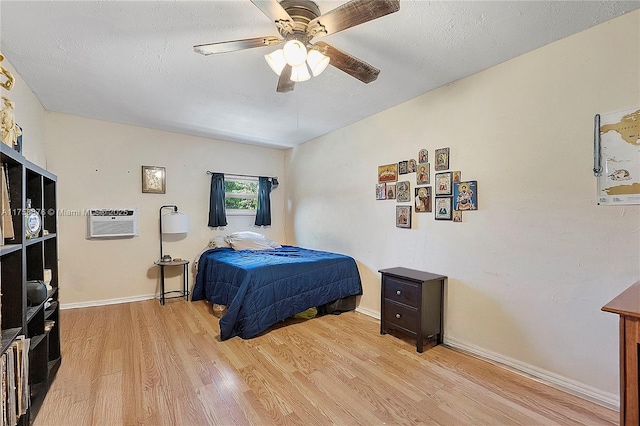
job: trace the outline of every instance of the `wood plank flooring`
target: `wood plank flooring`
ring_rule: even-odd
[[[219,340],[218,320],[208,303],[174,299],[163,307],[156,301],[151,301],[61,311],[63,362],[35,422],[35,426],[54,425],[402,425],[615,425],[618,420],[618,413],[546,386],[491,364],[442,346],[437,346],[418,355],[412,341],[379,334],[379,321],[355,312],[306,320],[291,320],[254,339],[246,340],[235,338],[223,342]]]

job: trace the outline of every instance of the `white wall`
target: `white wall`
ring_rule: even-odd
[[[139,299],[155,293],[159,290],[158,268],[152,263],[159,258],[159,208],[163,205],[177,205],[180,210],[190,215],[190,230],[186,238],[176,240],[171,236],[165,237],[164,253],[193,261],[213,236],[238,230],[254,230],[280,242],[285,242],[284,227],[284,191],[288,183],[284,177],[284,151],[190,136],[48,112],[46,116],[48,165],[50,170],[58,176],[59,237],[61,304],[68,306]],[[228,216],[229,225],[223,230],[211,230],[207,226],[210,180],[207,170],[229,173],[280,176],[280,186],[272,192],[272,228],[255,229],[251,217]],[[72,215],[88,208],[132,208],[138,208],[140,236],[128,239],[91,240],[85,239],[86,217]],[[161,166],[167,168],[166,194],[141,193],[141,169],[143,165]],[[167,268],[167,286],[176,289],[180,288],[180,268]],[[189,279],[193,285],[193,275]]]
[[[287,179],[296,184],[287,187],[288,231],[298,245],[350,254],[358,261],[364,283],[364,292],[359,309],[380,314],[380,269],[398,265],[447,275],[445,318],[445,337],[450,344],[469,349],[542,377],[606,404],[616,405],[618,392],[618,317],[599,311],[604,304],[640,278],[640,206],[602,207],[596,205],[596,181],[592,174],[593,115],[640,106],[640,12],[636,11],[459,81],[289,151],[287,155]],[[432,213],[413,214],[413,230],[394,227],[395,201],[375,201],[377,166],[417,157],[418,150],[426,147],[432,160],[436,148],[451,147],[451,170],[461,170],[463,180],[478,180],[479,211],[464,213],[464,223],[435,221]],[[415,187],[415,174],[408,174],[409,179]]]
[[[22,153],[29,161],[43,168],[47,167],[46,161],[45,142],[45,111],[38,99],[18,74],[6,57],[0,64],[12,74],[15,79],[14,87],[9,91],[0,88],[0,96],[6,97],[15,103],[14,114],[17,124],[21,127],[23,132],[22,139],[23,146]],[[4,102],[0,101],[0,109],[4,107]],[[7,79],[2,75],[2,80],[4,83]]]

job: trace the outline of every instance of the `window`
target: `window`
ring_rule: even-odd
[[[225,206],[227,214],[232,215],[255,215],[256,213],[258,198],[258,178],[231,178],[227,177],[225,180]]]

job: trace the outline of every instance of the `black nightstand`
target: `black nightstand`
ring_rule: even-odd
[[[177,298],[183,297],[188,300],[189,291],[188,290],[188,267],[189,261],[183,260],[174,260],[170,261],[159,261],[154,263],[160,267],[161,278],[160,283],[161,283],[160,296],[160,304],[164,305],[166,299]],[[178,290],[165,292],[165,274],[164,267],[173,267],[175,266],[183,266],[183,287],[182,291]],[[179,295],[168,297],[165,295],[171,293],[179,293]]]
[[[381,302],[381,324],[380,333],[385,334],[390,330],[396,330],[416,338],[417,352],[422,353],[425,338],[435,340],[437,344],[442,343],[443,331],[443,300],[445,276],[401,267],[378,270],[382,275]]]

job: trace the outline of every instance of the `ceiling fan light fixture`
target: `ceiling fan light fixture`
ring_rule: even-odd
[[[284,44],[283,51],[284,57],[287,63],[293,67],[295,67],[303,64],[307,58],[307,52],[306,48],[304,44],[298,40],[289,40],[289,41]]]
[[[307,64],[303,62],[301,65],[293,66],[290,79],[295,82],[301,82],[309,80],[311,77],[307,67]]]
[[[317,50],[314,49],[309,52],[307,58],[307,63],[314,77],[319,76],[326,68],[330,62],[330,58],[326,56]]]
[[[265,59],[272,70],[279,76],[282,72],[282,71],[286,64],[286,61],[284,55],[283,49],[279,49],[265,56]]]

